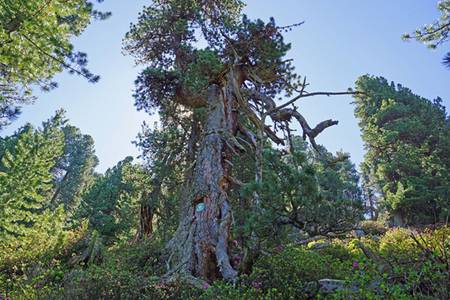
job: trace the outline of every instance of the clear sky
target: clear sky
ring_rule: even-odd
[[[401,35],[437,18],[436,0],[339,0],[247,0],[246,13],[252,18],[268,19],[272,15],[280,26],[305,21],[304,25],[286,34],[286,40],[293,44],[289,56],[294,59],[298,74],[306,75],[310,84],[310,91],[344,91],[353,85],[357,77],[364,74],[380,75],[410,88],[417,94],[432,99],[440,95],[444,100],[444,105],[450,108],[450,71],[440,63],[450,43],[433,52],[418,42],[402,42]],[[48,93],[38,93],[36,104],[25,107],[20,118],[0,134],[8,135],[27,122],[38,125],[53,114],[59,108],[64,108],[71,123],[94,138],[96,145],[96,153],[100,160],[98,171],[104,171],[128,155],[136,156],[140,154],[131,142],[136,136],[143,121],[151,124],[157,119],[135,110],[132,97],[133,83],[141,67],[135,67],[132,58],[121,53],[121,41],[131,22],[135,21],[143,6],[151,2],[139,0],[107,0],[97,7],[113,12],[113,16],[108,20],[94,23],[79,37],[73,40],[77,49],[88,53],[90,70],[102,76],[99,83],[91,84],[79,77],[65,74],[58,75],[59,88]],[[353,161],[358,165],[362,160],[364,151],[350,96],[330,97],[304,99],[299,105],[302,112],[312,125],[326,119],[332,118],[340,121],[339,125],[328,129],[316,139],[331,151],[343,150],[350,153]]]

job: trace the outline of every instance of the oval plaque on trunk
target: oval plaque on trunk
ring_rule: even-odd
[[[196,206],[196,212],[201,212],[205,209],[205,205],[202,201],[200,204],[199,202]]]

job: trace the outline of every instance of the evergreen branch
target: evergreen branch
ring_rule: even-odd
[[[37,50],[46,56],[59,63],[66,68],[72,71],[85,78],[89,81],[92,82],[92,78],[91,78],[82,72],[71,66],[64,61],[47,52],[43,49],[36,43],[30,38],[26,35],[22,33],[18,33],[32,44]]]
[[[281,30],[288,30],[294,27],[298,27],[304,24],[305,22],[306,21],[303,21],[289,25],[283,26],[277,26],[276,29]]]

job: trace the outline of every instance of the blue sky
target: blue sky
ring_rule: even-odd
[[[402,42],[401,35],[437,18],[436,0],[380,0],[376,1],[348,0],[248,0],[245,12],[252,18],[261,18],[266,20],[273,15],[280,26],[305,21],[304,25],[286,34],[286,40],[293,44],[289,57],[294,59],[298,74],[305,75],[310,83],[310,91],[344,91],[353,85],[357,77],[364,74],[380,75],[410,88],[417,94],[432,99],[440,95],[444,100],[444,105],[450,108],[450,70],[444,68],[440,62],[449,44],[433,52],[418,42]],[[96,153],[100,160],[98,171],[104,171],[128,155],[136,156],[140,154],[131,142],[139,132],[142,122],[153,123],[157,118],[135,110],[132,96],[133,82],[141,68],[135,66],[132,57],[122,55],[121,41],[131,22],[135,21],[143,6],[151,2],[138,0],[106,0],[99,8],[111,11],[114,15],[106,21],[93,23],[82,35],[73,41],[77,49],[89,53],[89,69],[103,77],[98,84],[91,84],[79,77],[66,74],[58,75],[59,88],[48,93],[38,93],[38,99],[35,104],[25,107],[20,118],[0,134],[8,135],[27,122],[37,125],[49,117],[59,108],[64,108],[71,123],[94,138],[96,145]],[[349,96],[308,98],[299,103],[300,110],[312,125],[326,119],[332,118],[340,121],[339,125],[328,129],[317,140],[333,152],[341,149],[350,153],[353,161],[357,164],[361,163],[364,153],[363,145]]]

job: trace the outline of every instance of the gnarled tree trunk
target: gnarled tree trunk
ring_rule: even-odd
[[[208,115],[203,130],[203,136],[197,153],[195,165],[186,187],[182,205],[182,211],[179,226],[173,238],[167,246],[171,254],[169,260],[170,270],[168,274],[180,273],[201,278],[209,282],[222,278],[226,280],[234,280],[237,275],[230,262],[228,242],[231,223],[231,211],[228,197],[229,183],[229,178],[231,171],[231,158],[233,154],[231,143],[227,142],[231,136],[235,135],[237,130],[237,123],[236,98],[233,92],[235,85],[239,86],[242,82],[237,74],[232,70],[227,74],[225,83],[223,87],[216,84],[210,85],[207,92],[208,108]]]

